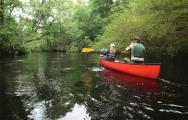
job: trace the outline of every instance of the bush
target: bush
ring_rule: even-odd
[[[19,45],[15,46],[15,53],[18,55],[25,55],[30,53],[31,52],[30,49],[29,49],[22,45]]]
[[[188,46],[188,42],[185,42],[188,35],[183,33],[188,33],[188,9],[186,5],[186,0],[179,0],[181,1],[173,0],[165,0],[161,1],[155,0],[133,0],[129,2],[129,6],[119,13],[114,14],[111,16],[112,20],[104,29],[104,34],[100,37],[100,41],[95,43],[94,47],[99,48],[107,47],[111,43],[115,43],[120,51],[124,50],[124,48],[130,44],[130,38],[134,36],[140,36],[144,40],[144,44],[149,54],[155,54],[162,55],[164,54],[170,56],[175,56]]]

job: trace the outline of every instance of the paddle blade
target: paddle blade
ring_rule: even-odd
[[[81,50],[82,53],[90,52],[94,52],[95,50],[91,48],[82,48],[82,52]]]

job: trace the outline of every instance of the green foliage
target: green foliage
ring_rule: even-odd
[[[78,45],[77,47],[76,43],[72,43],[69,47],[69,51],[74,52],[78,51]]]
[[[31,52],[30,49],[25,47],[26,46],[20,45],[19,45],[15,46],[16,53],[15,51],[15,53],[19,55],[23,55],[28,54]]]
[[[178,54],[188,54],[188,44],[187,40],[188,36],[188,11],[187,0],[113,0],[91,0],[87,2],[80,1],[76,4],[70,0],[41,0],[43,1],[33,0],[24,4],[18,0],[6,0],[1,3],[0,18],[0,48],[1,52],[10,53],[15,53],[19,51],[22,53],[26,53],[27,49],[34,50],[61,51],[63,50],[78,51],[83,47],[92,46],[97,49],[102,48],[108,48],[111,43],[115,43],[117,47],[118,51],[123,51],[130,43],[131,36],[139,36],[142,38],[147,50],[147,54],[155,55],[164,55],[175,56]],[[22,10],[23,15],[15,16],[13,14],[15,9]]]
[[[92,7],[91,5],[92,9],[92,13],[97,14],[99,14],[102,18],[103,16],[103,18],[108,16],[108,14],[109,16],[113,5],[113,0],[91,0]]]
[[[167,55],[174,56],[179,53],[182,49],[187,48],[188,44],[186,40],[188,36],[184,34],[188,31],[187,27],[188,25],[187,21],[188,19],[188,9],[186,4],[186,0],[182,0],[178,1],[174,0],[165,0],[161,1],[151,0],[134,0],[129,2],[128,8],[125,8],[121,13],[117,13],[112,15],[112,22],[106,26],[104,34],[100,38],[100,42],[95,43],[95,47],[100,47],[109,45],[112,42],[117,44],[119,50],[123,50],[126,46],[130,44],[130,38],[134,36],[141,36],[147,49],[148,54],[152,54],[156,53],[159,55],[163,54]],[[182,43],[184,44],[182,47]]]

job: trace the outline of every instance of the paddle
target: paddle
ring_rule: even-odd
[[[82,53],[93,53],[93,52],[97,53],[101,53],[101,51],[100,50],[96,50],[92,48],[82,48],[81,54]]]
[[[94,52],[95,50],[91,48],[82,48],[82,49],[81,53],[85,53]]]

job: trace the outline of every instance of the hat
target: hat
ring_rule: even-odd
[[[137,40],[141,41],[140,37],[136,36],[135,36],[131,39],[133,40]]]
[[[110,44],[110,47],[115,47],[115,44],[111,43],[113,44]]]

